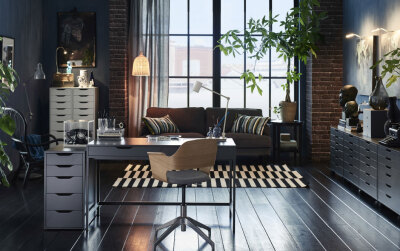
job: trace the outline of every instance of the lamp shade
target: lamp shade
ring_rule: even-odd
[[[202,87],[203,85],[203,83],[198,81],[196,81],[193,87],[193,91],[198,93]]]
[[[46,79],[46,77],[42,67],[42,64],[40,63],[38,63],[34,74],[34,79],[37,80],[42,80]]]
[[[149,62],[147,58],[143,55],[143,52],[140,52],[139,56],[137,56],[134,60],[132,70],[132,76],[149,76],[150,74],[149,66]]]

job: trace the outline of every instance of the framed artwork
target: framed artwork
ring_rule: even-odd
[[[58,12],[58,47],[63,47],[57,50],[58,56],[58,67],[67,67],[67,61],[71,62],[72,67],[88,68],[92,67],[96,67],[96,12],[79,12],[75,10],[70,12]]]
[[[2,63],[11,67],[12,68],[14,68],[14,57],[15,51],[14,53],[15,47],[14,38],[7,37],[3,36],[0,36],[0,49],[1,49],[0,53],[1,63]]]

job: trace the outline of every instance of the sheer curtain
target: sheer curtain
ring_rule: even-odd
[[[141,123],[141,119],[145,114],[147,108],[152,106],[161,107],[166,107],[168,100],[168,78],[169,30],[170,0],[131,0],[130,11],[129,42],[128,46],[129,68],[129,109],[129,136],[132,137],[138,136]],[[150,77],[135,77],[131,75],[133,62],[136,56],[138,56],[140,51],[148,58],[150,65]]]

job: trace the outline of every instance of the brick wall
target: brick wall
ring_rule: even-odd
[[[311,60],[307,66],[306,97],[306,129],[307,147],[309,155],[313,161],[324,161],[329,159],[330,148],[329,143],[329,130],[331,125],[337,125],[341,112],[341,108],[338,103],[338,96],[340,88],[343,86],[343,52],[342,48],[343,36],[342,28],[343,24],[343,15],[342,0],[320,0],[321,7],[316,11],[327,11],[328,18],[321,23],[321,29],[324,39],[319,45],[318,57]]]
[[[128,118],[128,66],[128,36],[129,14],[129,5],[128,0],[109,0],[109,41],[110,63],[110,86],[109,84],[110,115],[115,116],[118,121],[123,121],[127,124]]]

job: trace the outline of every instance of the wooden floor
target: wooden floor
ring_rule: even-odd
[[[325,165],[309,165],[298,169],[306,178],[309,183],[310,189],[237,189],[237,226],[235,238],[232,235],[229,224],[229,212],[227,207],[189,207],[188,215],[207,225],[212,227],[212,237],[218,250],[400,250],[400,230],[396,215],[384,208],[377,208],[371,199],[340,179],[331,176]],[[177,207],[133,206],[104,206],[99,220],[92,224],[87,234],[81,231],[43,231],[43,180],[30,181],[27,190],[20,190],[20,184],[9,189],[0,188],[0,250],[153,250],[154,227],[177,216],[179,212]],[[111,185],[115,177],[122,174],[123,164],[103,164],[102,171],[102,195],[108,200],[153,200],[176,201],[180,198],[179,190],[171,188],[159,189],[112,189]],[[159,250],[212,250],[191,230],[184,232],[178,230],[165,240]],[[188,201],[226,200],[229,192],[225,189],[214,189],[194,188],[187,190]]]

